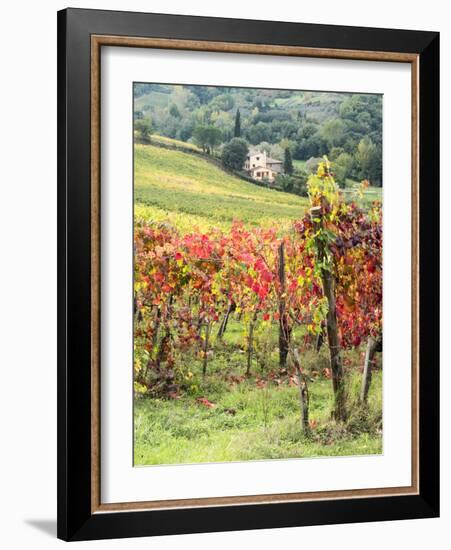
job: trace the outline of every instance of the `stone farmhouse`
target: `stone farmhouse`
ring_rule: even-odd
[[[254,150],[250,150],[246,158],[244,165],[244,169],[253,179],[260,180],[266,180],[269,182],[273,182],[276,176],[283,173],[283,161],[271,158],[267,155],[266,151]]]

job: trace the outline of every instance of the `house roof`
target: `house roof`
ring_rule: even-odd
[[[283,164],[283,161],[276,159],[270,158],[272,157],[267,157],[266,160],[267,163],[274,164],[276,163]]]

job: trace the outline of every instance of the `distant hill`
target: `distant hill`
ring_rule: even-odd
[[[134,119],[145,118],[150,120],[154,133],[191,143],[195,141],[196,128],[200,126],[212,126],[221,131],[221,144],[230,141],[236,133],[236,118],[239,110],[240,122],[240,137],[246,139],[250,146],[265,147],[274,158],[283,158],[284,149],[289,148],[294,159],[304,161],[312,157],[328,156],[346,171],[345,177],[357,180],[368,179],[375,185],[382,185],[382,95],[324,92],[215,87],[184,85],[169,85],[137,83],[134,89]]]

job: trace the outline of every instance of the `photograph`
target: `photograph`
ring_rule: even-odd
[[[133,82],[133,195],[134,217],[133,250],[134,288],[130,302],[133,309],[134,466],[375,455],[383,454],[383,362],[382,358],[383,258],[383,95],[340,92]]]

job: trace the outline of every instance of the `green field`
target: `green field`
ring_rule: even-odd
[[[169,146],[177,147],[191,151],[201,152],[202,151],[198,146],[193,143],[186,142],[164,136],[153,134],[151,138],[151,142],[158,145],[159,144]]]
[[[292,160],[295,170],[301,170],[305,169],[306,165],[306,161],[304,160],[300,160],[294,159]]]
[[[221,168],[201,157],[152,145],[135,144],[135,216],[148,220],[167,220],[183,230],[196,227],[203,229],[213,226],[228,228],[235,219],[241,220],[250,225],[269,226],[275,223],[288,225],[292,221],[302,216],[307,204],[307,199],[298,196],[261,187],[224,172]]]
[[[298,392],[297,386],[289,386],[285,380],[280,387],[271,382],[264,387],[258,386],[261,374],[256,368],[257,374],[234,386],[227,382],[227,376],[244,373],[244,357],[237,351],[227,358],[218,351],[207,379],[203,380],[200,374],[200,365],[194,360],[189,363],[194,376],[190,380],[191,387],[182,398],[175,400],[154,399],[143,397],[135,400],[135,450],[134,459],[136,465],[230,461],[325,456],[340,456],[380,454],[382,450],[381,423],[382,416],[381,389],[382,378],[380,370],[374,375],[369,397],[369,415],[364,414],[357,406],[346,426],[340,426],[329,419],[333,398],[331,382],[321,376],[310,383],[310,418],[316,428],[308,435],[303,435],[300,426]],[[357,399],[360,377],[358,372],[349,373],[351,401]],[[320,366],[328,364],[324,351],[318,356],[311,355],[310,359],[314,369],[316,363]],[[208,408],[201,404],[197,399],[205,396],[215,406]]]
[[[353,180],[347,179],[347,188],[342,190],[347,201],[352,201],[356,202],[359,206],[367,208],[375,201],[382,202],[383,196],[383,189],[380,187],[370,186],[364,191],[363,198],[359,197],[354,190],[359,184]]]
[[[383,191],[384,190],[380,187],[369,186],[365,191],[365,199],[368,201],[372,201],[376,200],[382,202]]]

